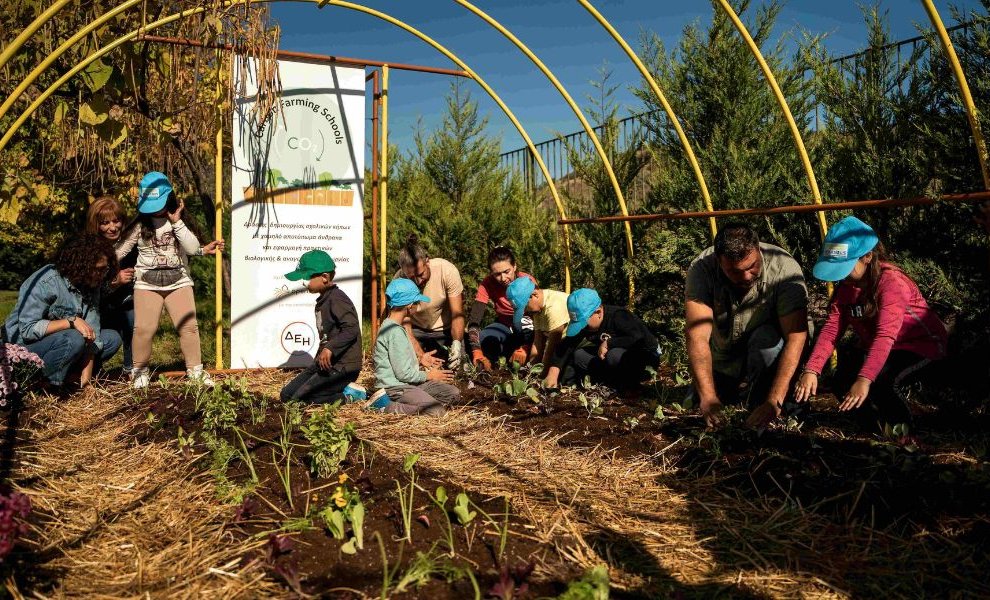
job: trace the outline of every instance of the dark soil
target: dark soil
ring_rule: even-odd
[[[697,410],[681,412],[670,404],[684,400],[688,388],[645,388],[641,398],[627,401],[611,393],[601,405],[601,414],[591,414],[577,402],[573,391],[536,404],[529,397],[509,398],[494,393],[484,377],[473,388],[464,390],[466,401],[495,415],[506,417],[511,424],[531,433],[561,436],[559,444],[566,447],[603,449],[621,457],[652,457],[681,471],[665,483],[677,490],[688,477],[712,477],[726,493],[734,490],[748,498],[768,497],[795,503],[845,524],[857,520],[879,526],[903,523],[915,530],[937,528],[958,517],[986,517],[990,512],[990,416],[950,405],[939,410],[916,405],[914,431],[911,435],[886,437],[863,429],[850,418],[837,412],[835,396],[826,391],[788,425],[785,417],[763,432],[745,427],[746,410],[733,410],[730,424],[716,431],[707,430]],[[652,418],[660,395],[669,403],[663,406],[666,419]]]
[[[523,574],[537,562],[553,564],[560,562],[551,549],[525,533],[533,527],[509,508],[508,531],[503,555],[499,553],[500,539],[498,528],[504,526],[505,499],[468,494],[473,502],[499,524],[497,528],[480,513],[464,527],[451,510],[455,497],[465,489],[425,468],[415,468],[417,488],[413,502],[412,543],[406,542],[396,483],[409,487],[409,477],[402,465],[375,454],[372,448],[355,439],[339,471],[347,477],[346,486],[358,490],[366,511],[364,522],[364,548],[351,555],[340,550],[346,541],[333,538],[319,517],[312,518],[310,526],[285,528],[287,522],[299,523],[300,518],[326,506],[339,483],[338,474],[329,479],[312,476],[305,456],[292,458],[291,479],[293,507],[289,506],[286,491],[272,458],[282,456],[274,441],[282,435],[282,404],[271,399],[266,419],[258,425],[251,424],[242,410],[237,426],[253,437],[245,439],[259,482],[254,491],[242,504],[230,506],[230,530],[241,536],[259,536],[270,540],[264,549],[244,560],[263,560],[275,578],[284,580],[289,587],[297,574],[302,591],[324,597],[344,598],[379,595],[387,568],[394,587],[405,575],[411,562],[420,554],[433,556],[435,563],[471,571],[482,596],[504,577],[525,579],[533,596],[553,596],[566,589],[566,582],[581,575],[560,564],[558,581],[532,582]],[[147,402],[135,409],[147,412],[147,422],[133,433],[139,438],[175,441],[180,426],[186,435],[201,428],[200,414],[195,413],[194,400],[165,392],[153,384]],[[443,575],[426,576],[421,588],[410,584],[404,593],[391,592],[390,598],[474,598],[474,583],[462,573],[449,582]],[[243,484],[251,480],[247,464],[235,458],[225,473],[228,480]],[[198,435],[196,442],[186,453],[208,470],[210,454]],[[430,500],[426,492],[434,493],[439,485],[445,487],[448,497],[446,514]],[[447,537],[447,518],[451,520],[455,553],[451,557]],[[304,435],[296,427],[292,443],[307,445]],[[239,443],[231,430],[217,435],[235,445]],[[380,537],[388,564],[384,563],[376,532]]]

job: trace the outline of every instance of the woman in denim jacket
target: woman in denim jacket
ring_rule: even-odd
[[[111,330],[101,330],[99,310],[101,285],[107,272],[117,266],[114,248],[102,237],[86,234],[64,243],[57,252],[53,264],[47,265],[30,275],[20,288],[16,304],[5,323],[11,342],[21,344],[40,356],[45,364],[43,373],[53,387],[62,387],[71,372],[78,371],[80,388],[86,386],[99,365],[114,355],[121,343],[120,334]]]

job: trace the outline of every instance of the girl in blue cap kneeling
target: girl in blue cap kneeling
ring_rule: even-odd
[[[834,225],[828,233],[813,272],[819,280],[839,282],[834,292],[826,322],[822,328],[806,366],[795,387],[795,400],[801,402],[816,394],[819,376],[846,328],[852,328],[858,342],[853,348],[841,348],[833,386],[842,399],[840,410],[857,412],[864,423],[868,425],[910,423],[911,415],[904,397],[898,389],[904,379],[930,362],[946,356],[947,334],[944,324],[926,302],[915,283],[895,265],[887,260],[883,247],[873,229],[856,217],[846,217]]]
[[[384,319],[378,333],[373,354],[375,374],[378,385],[386,394],[374,397],[371,407],[388,413],[442,415],[447,406],[457,402],[461,396],[458,388],[450,383],[454,378],[451,370],[435,369],[428,371],[421,370],[412,345],[402,323],[414,311],[420,302],[430,302],[429,298],[422,295],[414,282],[404,278],[397,278],[388,285],[385,292],[389,316]]]

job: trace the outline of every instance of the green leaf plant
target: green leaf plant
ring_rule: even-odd
[[[405,457],[403,465],[403,470],[409,474],[409,483],[408,488],[402,486],[398,480],[395,480],[400,507],[405,533],[405,537],[400,540],[412,543],[411,527],[412,523],[413,499],[416,486],[416,479],[415,466],[421,455],[417,453],[411,453]]]

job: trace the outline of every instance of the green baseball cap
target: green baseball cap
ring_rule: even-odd
[[[328,253],[322,250],[317,249],[308,251],[301,256],[298,267],[292,272],[285,274],[286,278],[293,281],[304,279],[310,279],[316,274],[334,272],[336,267],[335,263]]]

